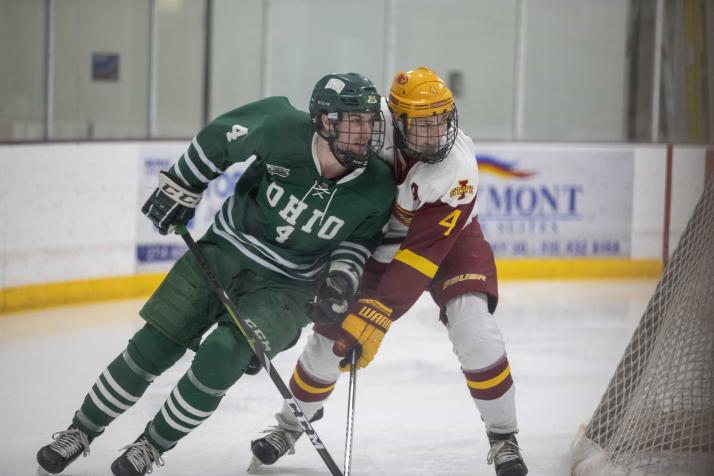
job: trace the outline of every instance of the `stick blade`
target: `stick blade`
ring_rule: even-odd
[[[251,462],[246,470],[247,473],[252,474],[256,474],[258,471],[263,465],[255,456],[252,456]]]

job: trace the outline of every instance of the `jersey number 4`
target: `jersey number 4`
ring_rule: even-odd
[[[248,134],[248,130],[247,128],[237,124],[232,126],[232,130],[226,133],[226,137],[228,142],[230,142],[244,135]]]
[[[459,209],[455,209],[451,212],[438,223],[440,225],[446,227],[446,229],[443,234],[445,236],[449,236],[449,235],[455,226],[460,216],[461,212]]]

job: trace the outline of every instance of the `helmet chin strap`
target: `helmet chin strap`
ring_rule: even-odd
[[[405,117],[398,119],[395,117],[393,121],[393,125],[396,137],[395,144],[397,148],[401,153],[404,158],[408,160],[418,160],[413,156],[413,151],[409,148],[407,144],[406,133],[406,121],[409,120]]]
[[[336,145],[336,137],[331,138],[333,139],[328,139],[328,146],[333,155],[338,162],[343,166],[349,169],[353,169],[355,167],[350,164],[346,157],[346,153],[339,150]]]

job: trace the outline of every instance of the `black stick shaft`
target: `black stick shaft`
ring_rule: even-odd
[[[286,401],[309,439],[327,466],[333,476],[344,476],[333,459],[289,390],[268,357],[266,345],[269,349],[269,343],[262,340],[256,331],[260,332],[252,321],[243,319],[239,314],[235,305],[224,290],[217,277],[207,262],[204,255],[188,231],[184,226],[178,226],[176,230],[181,236],[197,260],[205,276],[240,331],[245,337],[249,345],[266,371],[282,396]]]
[[[359,347],[355,347],[351,353],[351,357],[350,361],[351,365],[349,375],[348,407],[347,416],[347,423],[344,460],[344,475],[349,476],[351,469],[352,452],[354,425],[355,400],[356,392],[357,363],[359,356]]]

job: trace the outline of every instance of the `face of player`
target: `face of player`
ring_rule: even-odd
[[[425,155],[435,154],[446,144],[451,116],[451,112],[438,115],[427,117],[412,118],[406,132],[406,140],[408,147],[412,150]]]
[[[369,149],[369,144],[373,134],[375,119],[373,113],[348,113],[342,115],[341,120],[335,125],[336,133],[336,145],[341,151],[360,156],[366,156]]]

